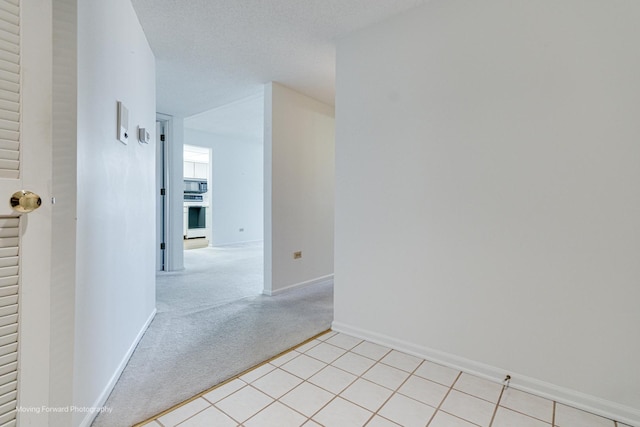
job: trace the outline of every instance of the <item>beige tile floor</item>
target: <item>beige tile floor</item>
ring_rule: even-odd
[[[271,427],[317,426],[336,427],[366,426],[371,427],[414,427],[630,427],[623,424],[510,388],[409,355],[340,333],[328,332],[281,356],[248,372],[145,424],[149,427]]]

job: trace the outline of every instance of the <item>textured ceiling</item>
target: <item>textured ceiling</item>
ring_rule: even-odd
[[[238,100],[210,110],[187,117],[184,121],[184,127],[190,129],[194,129],[232,138],[236,139],[253,140],[262,140],[264,131],[263,127],[264,119],[264,96],[262,90],[259,94]]]
[[[157,80],[157,107],[159,112],[180,116],[188,116],[256,94],[266,82],[276,81],[324,102],[333,105],[335,92],[335,40],[351,32],[422,4],[426,0],[131,0],[156,58]]]

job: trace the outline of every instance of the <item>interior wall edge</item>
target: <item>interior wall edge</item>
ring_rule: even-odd
[[[273,244],[272,239],[273,235],[272,224],[273,220],[272,215],[272,166],[273,158],[272,154],[273,144],[272,138],[273,130],[273,83],[269,82],[264,85],[264,105],[263,112],[264,116],[263,125],[263,199],[263,229],[264,249],[263,253],[264,259],[264,275],[263,294],[270,294],[272,291],[273,263]]]

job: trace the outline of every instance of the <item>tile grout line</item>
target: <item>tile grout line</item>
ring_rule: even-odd
[[[339,393],[337,394],[325,389],[310,382],[306,379],[300,377],[280,367],[283,366],[290,362],[289,360],[280,366],[276,367],[276,369],[279,369],[296,377],[303,381],[302,382],[289,391],[279,398],[276,399],[270,404],[267,407],[271,406],[273,403],[278,402],[288,408],[295,412],[300,414],[306,418],[306,422],[312,421],[318,423],[311,418],[316,415],[321,411],[339,396]],[[333,395],[331,399],[319,409],[310,416],[302,413],[298,410],[283,402],[279,400],[290,392],[299,387],[302,383],[307,383],[329,393]],[[326,342],[326,341],[320,341],[327,344],[345,351],[346,352],[331,362],[328,363],[322,360],[317,359],[312,356],[307,355],[306,352],[300,354],[311,358],[325,364],[326,365],[308,378],[310,378],[325,369],[329,366],[331,366],[342,371],[354,375],[347,371],[341,369],[332,365],[333,362],[343,356],[347,353],[351,352],[351,350],[361,344],[365,340],[362,340],[357,344],[353,346],[349,349],[345,349],[341,347]],[[305,342],[295,348],[299,348],[314,340],[312,339]],[[345,389],[355,382],[359,377],[357,378],[346,386]],[[252,416],[252,418],[267,408],[265,407],[260,411]],[[307,350],[308,351],[320,345],[320,343],[314,346]],[[353,402],[348,401],[352,404]],[[331,336],[338,335],[335,334]],[[368,358],[370,360],[374,360],[369,358]],[[344,391],[343,389],[340,393]],[[330,339],[330,337],[326,339]],[[347,399],[342,398],[345,400]],[[356,354],[358,353],[353,353]],[[254,380],[255,381],[258,379]]]
[[[333,398],[311,416],[308,420],[315,421],[311,419],[338,397],[363,409],[373,413],[367,421],[369,424],[376,415],[382,418],[395,423],[396,422],[380,415],[379,410],[396,394],[416,402],[433,408],[434,407],[412,397],[399,392],[400,388],[413,376],[445,386],[442,384],[415,374],[416,371],[426,362],[435,363],[429,361],[426,359],[422,359],[416,356],[409,355],[422,361],[411,371],[406,371],[397,367],[381,361],[395,349],[390,348],[386,353],[377,360],[361,354],[351,351],[366,340],[363,340],[359,343],[347,350],[341,347],[337,347],[347,351],[345,353],[352,353],[366,358],[375,362],[372,366],[359,375],[347,387],[336,394],[319,386],[315,386],[332,394]],[[382,387],[392,392],[390,396],[383,402],[377,410],[373,411],[361,405],[343,397],[341,395],[347,388],[355,383],[359,379],[360,379]],[[394,390],[363,377],[364,375],[376,365],[378,364],[408,373],[408,377],[399,385]],[[449,389],[438,406],[435,410],[434,414],[429,420],[430,423],[446,398],[454,388],[455,384],[462,374],[462,371],[458,371],[458,374],[453,382],[449,387]],[[335,361],[344,355],[344,354],[329,363],[321,361],[328,364],[326,365],[335,368],[349,374],[354,375],[353,373],[333,365]],[[462,393],[482,400],[486,400],[482,398],[469,394],[463,391],[459,391]],[[456,418],[469,422],[456,415],[450,414]],[[396,350],[394,350],[400,353],[407,354]],[[315,385],[312,382],[308,384]],[[494,403],[495,402],[486,401],[490,403]],[[331,343],[326,343],[331,345]]]
[[[206,407],[196,413],[195,413],[191,415],[185,419],[180,421],[176,424],[174,424],[170,426],[165,426],[168,427],[179,427],[179,425],[189,420],[203,412],[213,405],[209,404],[210,405]],[[157,419],[154,421],[164,426],[164,424]],[[209,403],[206,399],[204,400],[208,403]]]
[[[498,399],[495,405],[493,413],[489,424],[488,427],[492,426],[499,408],[500,402],[504,393],[506,389],[506,385],[503,385]]]
[[[264,411],[268,408],[276,403],[279,403],[284,406],[288,408],[306,418],[305,423],[311,419],[306,415],[284,403],[280,401],[280,398],[287,394],[288,392],[278,398],[274,398],[273,397],[274,401],[270,403],[255,414],[254,414],[242,423],[239,423],[240,426],[242,426],[248,421],[255,417],[259,414]],[[255,387],[252,387],[256,390],[266,395],[267,394],[263,392]],[[295,385],[294,389],[298,387],[300,384],[296,386]],[[267,396],[272,397],[268,395],[267,395]],[[251,386],[251,384],[248,385]]]
[[[360,342],[349,349],[343,354],[330,363],[324,368],[321,371],[325,369],[329,366],[355,376],[357,377],[352,381],[343,389],[337,393],[327,390],[310,382],[308,383],[332,394],[333,396],[329,401],[309,417],[308,421],[309,420],[313,421],[319,424],[321,424],[316,421],[312,419],[315,416],[329,405],[333,401],[340,397],[340,393],[344,392],[347,389],[352,385],[374,366],[378,363],[377,361],[361,375],[357,376],[352,373],[333,365],[334,362],[346,354],[351,352],[352,350],[366,340],[361,340]],[[357,406],[363,408],[363,407],[343,398],[342,399]],[[389,349],[381,359],[391,352],[393,350]],[[372,359],[367,357],[368,360],[374,360]],[[345,348],[335,346],[339,348],[343,349]],[[370,419],[368,419],[367,422],[368,423]],[[331,343],[326,343],[331,345]],[[363,409],[368,410],[364,408]]]
[[[307,378],[303,378],[281,367],[285,365],[299,356],[284,363],[276,368],[281,370],[294,376],[303,381],[302,382],[278,398],[272,403],[269,406],[278,401],[282,405],[301,415],[306,418],[305,424],[311,421],[318,423],[312,418],[325,408],[339,396],[339,392],[338,394],[312,383],[307,380],[330,366],[353,375],[349,372],[332,365],[338,359],[348,353],[359,345],[365,341],[363,340],[349,349],[346,349],[330,343],[325,340],[299,354],[304,355],[312,359],[325,364],[325,366]],[[297,409],[286,403],[279,400],[305,383],[318,388],[332,395],[332,398],[310,416],[305,415]],[[344,351],[345,352],[330,362],[326,362],[322,360],[307,354],[308,352],[323,343]],[[352,381],[345,389],[345,390],[358,379],[356,377],[356,380]],[[301,344],[298,348],[302,346],[306,344]],[[259,413],[267,408],[263,408]],[[327,340],[331,338],[330,336]],[[374,360],[369,358],[367,359]]]
[[[271,365],[275,368],[269,372],[254,379],[250,382],[245,381],[241,377],[260,368],[260,367],[265,366],[274,360],[291,353],[317,339],[321,336],[329,332],[329,330],[307,340],[292,348],[281,353],[266,361],[243,372],[236,377],[229,380],[214,387],[214,390],[236,379],[237,379],[245,383],[240,389],[236,390],[218,401],[219,402],[247,387],[248,386],[260,393],[263,394],[274,400],[273,401],[243,422],[239,422],[239,421],[212,402],[211,405],[236,422],[242,427],[248,421],[272,405],[276,402],[279,402],[284,405],[278,398],[274,398],[252,385],[252,383],[262,378],[276,370],[280,370],[295,376],[295,375],[281,368],[281,366],[297,358],[304,353],[301,353],[279,366]],[[305,417],[307,416],[292,408],[289,408]]]
[[[454,390],[454,386],[462,374],[462,371],[459,371],[458,374],[455,379],[449,387],[446,394],[445,395],[442,399],[435,411],[428,421],[426,425],[428,427],[435,417],[452,390]]]
[[[506,410],[513,412],[517,414],[525,416],[541,422],[552,427],[553,427],[553,409],[552,412],[552,419],[550,423],[546,420],[533,415],[529,413],[524,412],[519,409],[515,409],[511,407],[499,405],[500,406]],[[541,398],[542,397],[536,395],[530,394],[532,393],[523,392],[531,395],[537,397]],[[542,399],[549,400],[553,405],[555,402],[549,399],[542,398]]]
[[[327,330],[233,377],[228,379],[180,404],[157,415],[153,418],[132,427],[140,427],[155,420],[161,427],[177,427],[212,407],[229,417],[241,427],[247,422],[265,411],[277,402],[305,419],[304,424],[311,422],[323,425],[313,418],[339,398],[346,402],[371,413],[363,425],[369,425],[377,416],[394,424],[395,421],[380,414],[380,410],[396,395],[403,397],[432,408],[433,406],[411,396],[398,392],[414,376],[436,384],[445,385],[435,381],[431,380],[415,373],[426,363],[436,363],[389,347],[381,356],[377,357],[375,351],[368,354],[361,354],[354,351],[358,346],[369,341],[361,340],[354,345],[349,345],[345,348],[326,341],[339,334],[331,330]],[[267,396],[273,401],[241,423],[236,420],[204,397],[204,395],[231,382],[239,378],[242,384],[240,388],[217,400],[218,403],[248,386],[254,390]],[[329,394],[329,400],[309,416],[280,400],[305,383]],[[365,404],[378,407],[374,411],[341,395],[360,380],[381,387],[392,393],[379,405],[373,405],[367,400]],[[273,398],[252,384],[276,370],[284,372],[298,378],[301,382],[277,398]],[[340,391],[334,392],[308,381],[313,377],[329,367],[354,377]],[[398,386],[391,388],[364,377],[370,371],[377,366],[386,367],[399,370],[408,375]],[[203,409],[174,425],[169,426],[162,423],[158,418],[198,399],[200,396],[208,405]],[[324,365],[310,375],[304,374],[307,378],[302,377],[283,368],[286,364],[303,355]],[[431,416],[428,420],[426,426],[431,425],[439,411],[474,425],[476,424],[449,412],[442,410],[442,406],[453,390],[489,403],[495,402],[455,388],[464,371],[458,371],[457,375]],[[333,365],[336,361],[349,354],[366,359],[373,364],[357,375],[340,367]],[[395,351],[410,356],[421,361],[410,371],[398,367],[383,361],[387,357]],[[323,344],[345,351],[341,355],[329,362],[306,353]],[[299,353],[278,366],[272,365],[273,369],[266,373],[254,378],[249,382],[240,378],[256,370],[285,355],[297,351]],[[503,384],[500,393],[493,409],[492,416],[487,427],[493,427],[497,414],[508,387]],[[551,427],[556,427],[557,402],[551,399],[552,405]],[[546,423],[546,421],[524,412],[504,407],[518,414]],[[315,340],[319,341],[302,352],[298,349],[311,343]],[[622,425],[615,420],[610,420],[614,427]],[[399,366],[406,367],[406,363],[400,359]],[[333,356],[326,357],[319,353],[321,357],[330,360]],[[357,363],[354,367],[359,368]]]
[[[271,396],[251,385],[255,382],[278,369],[301,380],[302,382],[294,387],[294,388],[288,391],[278,398],[274,398],[274,401],[253,415],[247,420],[245,422],[253,418],[277,402],[289,409],[299,414],[305,418],[305,422],[314,421],[310,417],[282,401],[280,399],[303,384],[306,383],[316,386],[314,384],[310,383],[306,379],[299,376],[282,368],[285,365],[298,358],[299,356],[304,355],[326,365],[318,371],[319,372],[332,364],[316,358],[305,353],[316,347],[323,343],[327,344],[345,351],[346,352],[350,351],[326,342],[319,339],[319,343],[296,356],[290,360],[278,366],[274,365],[275,369],[255,379],[250,383],[246,383],[258,391],[265,394],[270,397]],[[311,339],[306,342],[301,344],[294,349],[296,350],[314,341],[317,337],[315,339]],[[241,427],[244,423],[240,423]],[[330,393],[333,394],[327,390],[324,390]],[[324,388],[318,387],[323,390]],[[311,375],[312,376],[318,372]],[[326,339],[332,338],[330,337]]]
[[[367,424],[377,415],[380,417],[388,420],[389,419],[379,414],[380,409],[384,407],[391,399],[394,395],[398,393],[400,389],[415,373],[419,368],[425,361],[425,359],[421,359],[415,356],[409,355],[418,359],[422,361],[412,370],[404,381],[392,391],[391,395],[382,403],[376,411],[372,411],[373,415],[369,418],[365,424]],[[404,372],[408,372],[399,368],[383,363],[382,360],[395,350],[391,348],[377,363],[373,365],[362,374],[363,375],[371,369],[378,363],[398,369],[402,370]],[[409,396],[404,396],[406,397],[420,403],[424,404],[424,403],[412,398]],[[390,421],[395,423],[395,421],[389,420]],[[367,380],[366,377],[362,379]]]
[[[342,390],[338,394],[310,382],[307,380],[281,368],[291,361],[287,361],[280,366],[274,366],[274,370],[254,379],[249,383],[241,379],[245,384],[241,389],[249,385],[255,390],[264,394],[275,400],[250,417],[247,421],[256,416],[261,412],[265,410],[276,402],[278,402],[297,413],[306,418],[306,422],[311,421],[317,422],[312,418],[338,397],[363,409],[373,413],[367,421],[369,423],[377,415],[384,419],[395,422],[379,414],[379,410],[396,394],[398,394],[409,399],[426,405],[432,407],[432,406],[414,398],[403,394],[399,392],[400,388],[413,376],[415,376],[439,384],[439,383],[422,377],[414,373],[428,360],[423,359],[419,365],[410,372],[382,362],[382,360],[394,350],[390,348],[386,353],[377,360],[370,357],[353,352],[352,350],[365,341],[364,340],[352,347],[349,350],[326,343],[346,351],[345,353],[331,362],[326,362],[303,353],[290,360],[293,360],[303,354],[326,365],[312,376],[323,370],[329,366],[356,377],[356,379],[351,382]],[[305,382],[329,393],[333,396],[327,403],[310,416],[302,413],[298,410],[283,402],[280,399],[293,390]],[[340,395],[359,379],[363,380],[390,390],[392,393],[376,411],[373,411]],[[276,370],[280,370],[295,376],[302,381],[299,385],[278,398],[273,398],[267,394],[253,386],[252,383]],[[378,364],[399,370],[409,374],[407,378],[398,386],[394,390],[363,377],[365,374]],[[350,353],[367,358],[375,363],[361,374],[356,376],[351,372],[345,370],[332,364],[346,353]],[[455,389],[455,385],[464,372],[459,371],[457,377],[450,386],[447,392],[431,417],[428,423],[431,423],[436,414],[453,389],[461,393],[490,403],[494,403],[469,393]],[[491,422],[492,423],[504,389],[504,385],[496,405]],[[216,406],[214,402],[210,404],[212,405],[235,421],[235,419],[221,409]],[[457,415],[442,411],[456,418],[469,422],[468,420],[461,418]],[[241,390],[239,389],[226,396],[225,398],[230,396]],[[315,346],[308,349],[307,352],[316,347]],[[299,345],[296,349],[304,345],[304,343]],[[181,423],[187,421],[183,420]],[[263,366],[269,362],[266,362]],[[203,411],[207,409],[206,407]],[[195,413],[192,417],[196,415]],[[470,423],[475,425],[475,423]],[[240,375],[244,376],[245,374]]]
[[[333,395],[333,397],[324,405],[309,417],[307,421],[312,421],[317,422],[312,418],[328,406],[331,402],[335,401],[338,397],[352,404],[369,412],[373,413],[366,421],[365,425],[369,423],[376,415],[384,419],[389,419],[379,414],[379,410],[395,395],[398,391],[411,377],[425,361],[425,359],[421,359],[415,356],[412,356],[422,361],[411,371],[407,371],[385,363],[381,361],[395,349],[389,348],[387,352],[379,358],[377,360],[372,358],[352,351],[352,350],[367,340],[361,340],[360,342],[349,349],[345,349],[342,347],[334,346],[346,350],[345,354],[350,353],[360,356],[375,362],[360,375],[356,375],[339,367],[333,365],[334,362],[344,355],[344,354],[329,363],[319,360],[327,365],[322,369],[319,372],[329,366],[354,376],[356,377],[353,381],[348,384],[344,389],[337,393],[332,392],[305,380],[302,382],[307,382],[312,385],[317,387]],[[340,396],[345,390],[355,383],[359,379],[361,379],[391,391],[391,395],[383,402],[377,410],[373,411],[357,403]],[[380,364],[408,373],[407,378],[398,386],[394,389],[389,388],[363,377],[368,372],[375,366]],[[424,405],[424,403],[417,400],[409,396],[401,395]],[[294,410],[295,410],[283,402],[279,402]],[[432,406],[426,404],[426,406]],[[331,343],[326,343],[331,345]],[[309,357],[314,357],[306,355]]]
[[[232,416],[221,408],[212,403],[211,406],[213,407],[229,418],[235,422],[240,426],[244,424],[244,423],[237,420]],[[245,388],[250,386],[250,384],[246,383],[248,384],[244,386],[230,394],[228,397]],[[180,426],[175,426],[178,427]]]
[[[314,421],[313,417],[327,407],[331,402],[335,401],[338,397],[367,411],[372,413],[371,417],[367,420],[367,424],[377,415],[385,419],[389,419],[379,414],[379,410],[396,394],[398,394],[409,399],[433,408],[433,407],[410,396],[399,393],[399,389],[413,376],[422,377],[414,373],[426,362],[426,359],[422,359],[416,356],[409,355],[422,361],[411,371],[407,371],[381,361],[387,356],[395,350],[390,348],[381,356],[376,359],[366,355],[354,352],[353,350],[367,340],[361,340],[356,344],[347,348],[341,347],[337,345],[327,342],[332,337],[339,334],[336,333],[314,346],[297,356],[304,355],[327,365],[311,376],[313,376],[325,369],[329,366],[356,377],[356,379],[349,383],[344,389],[337,393],[331,391],[310,382],[306,379],[298,376],[281,367],[292,361],[287,361],[280,366],[276,366],[276,368],[295,376],[302,380],[301,384],[297,385],[294,389],[298,387],[305,382],[329,393],[334,396],[329,401],[315,412],[309,418],[298,410],[279,400],[284,395],[274,400],[279,402],[283,405],[307,418],[307,421]],[[377,410],[373,411],[340,395],[355,382],[359,379],[363,380],[390,390],[391,394]],[[408,373],[408,377],[398,386],[394,390],[363,377],[363,376],[377,364],[385,366]],[[374,362],[372,366],[368,368],[361,374],[357,375],[340,367],[333,365],[334,362],[348,353],[355,355],[360,356]],[[330,362],[319,359],[306,353],[323,343],[344,351],[344,353]],[[296,350],[312,341],[311,339],[307,342],[299,345]],[[462,373],[460,370],[454,384]],[[424,378],[427,381],[438,383]],[[259,380],[258,377],[251,382]],[[267,408],[263,408],[259,413]],[[258,414],[253,414],[252,418]],[[449,387],[452,389],[453,385]],[[262,376],[270,374],[268,373]],[[454,415],[456,418],[460,418]],[[268,407],[271,406],[273,402]]]
[[[240,377],[257,369],[284,355],[289,353],[326,334],[333,332],[330,328],[328,330],[321,332],[297,345],[286,350],[240,373],[204,391],[199,393],[192,397],[143,421],[133,425],[132,427],[142,427],[154,421],[156,421],[163,425],[159,420],[159,418],[202,397],[206,394],[227,384]],[[205,399],[206,402],[210,403],[210,406],[214,406],[214,404]],[[189,417],[182,421],[183,422],[192,417]]]

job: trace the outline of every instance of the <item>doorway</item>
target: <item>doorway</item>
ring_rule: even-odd
[[[208,247],[213,240],[213,230],[212,223],[213,219],[212,192],[213,187],[211,178],[212,148],[183,144],[183,177],[184,185],[183,218],[183,246],[185,251]]]
[[[158,134],[167,136],[158,138],[158,212],[157,217],[158,253],[157,270],[164,273],[157,275],[156,288],[158,312],[169,311],[177,307],[203,307],[262,293],[264,289],[264,201],[263,96],[261,95],[183,119],[159,117]],[[172,268],[171,258],[180,260],[180,268]],[[189,301],[188,294],[197,295]]]

